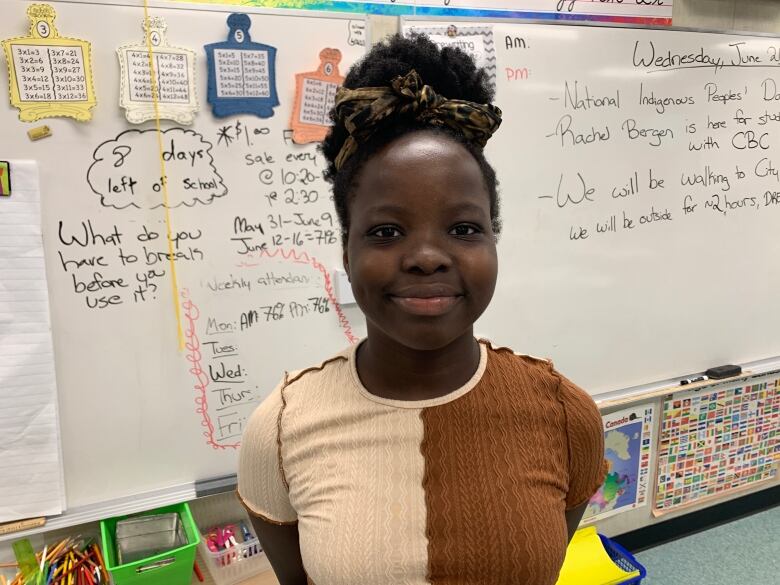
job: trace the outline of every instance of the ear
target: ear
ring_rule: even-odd
[[[347,275],[349,281],[351,282],[350,270],[349,263],[348,254],[346,248],[347,247],[344,247],[342,253],[342,261],[344,269]]]

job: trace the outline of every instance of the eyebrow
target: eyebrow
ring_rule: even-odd
[[[474,203],[466,202],[462,202],[447,209],[457,212],[471,212],[482,213],[485,211],[483,207]]]
[[[366,211],[371,214],[379,214],[383,213],[392,214],[403,214],[408,212],[408,208],[399,205],[387,204],[381,204],[369,207]]]
[[[395,214],[400,215],[411,212],[410,208],[399,205],[391,204],[382,204],[369,207],[366,212],[374,214],[379,213]],[[449,206],[445,210],[457,213],[462,212],[466,212],[485,213],[483,207],[474,203],[467,202],[464,202]]]

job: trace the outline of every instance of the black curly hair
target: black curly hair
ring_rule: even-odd
[[[365,87],[388,86],[394,78],[415,69],[424,83],[446,98],[466,100],[482,104],[491,103],[494,94],[485,71],[476,67],[471,57],[459,49],[450,47],[440,48],[424,35],[414,35],[408,38],[396,34],[385,41],[374,45],[368,54],[351,68],[344,81],[344,87],[351,89]],[[333,186],[333,198],[341,227],[342,245],[346,245],[350,225],[349,210],[349,199],[354,190],[360,171],[367,160],[384,146],[406,134],[422,130],[443,134],[463,145],[473,156],[481,169],[490,200],[490,212],[493,231],[497,236],[500,231],[498,184],[495,171],[485,158],[481,147],[470,142],[461,134],[448,128],[425,125],[410,118],[393,117],[367,141],[360,143],[358,151],[337,171],[334,162],[349,134],[331,110],[331,118],[334,123],[320,148],[328,163],[324,176]]]

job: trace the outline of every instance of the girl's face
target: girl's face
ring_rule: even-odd
[[[344,257],[344,263],[358,304],[366,316],[369,336],[382,336],[412,349],[429,350],[442,348],[464,335],[473,336],[472,325],[488,306],[495,288],[497,272],[495,237],[491,225],[489,196],[478,163],[464,147],[452,139],[433,132],[420,131],[402,136],[371,157],[360,172],[349,204],[350,226]]]

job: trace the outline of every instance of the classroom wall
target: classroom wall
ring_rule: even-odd
[[[780,34],[780,0],[675,0],[673,18],[674,26],[714,30],[734,30],[746,32],[759,32]],[[738,498],[757,491],[780,485],[780,478],[773,481],[761,484],[752,489],[737,492],[655,518],[650,516],[650,505],[634,511],[624,513],[598,522],[599,531],[610,536],[623,533],[678,517],[697,510]],[[368,34],[370,41],[374,43],[400,30],[400,20],[395,16],[369,16]],[[662,398],[652,400],[658,413],[662,409]],[[603,410],[605,414],[623,407],[621,407]],[[656,461],[652,460],[650,469],[655,469]],[[654,452],[653,459],[658,455]]]
[[[673,26],[717,30],[732,30],[780,34],[780,1],[776,0],[675,0],[673,15]],[[780,478],[748,490],[735,493],[656,518],[649,516],[649,508],[624,513],[602,521],[598,523],[600,532],[610,535],[620,534],[687,514],[700,509],[731,500],[765,489],[780,485]],[[662,400],[656,400],[656,413],[661,408]],[[650,468],[655,468],[657,462],[653,461]]]
[[[674,26],[722,30],[734,30],[780,34],[780,0],[675,0],[674,11]],[[715,501],[655,519],[649,516],[649,507],[619,515],[599,523],[600,532],[610,535],[619,534],[690,512],[697,509],[739,497],[748,493],[780,484],[780,478],[774,482],[763,484],[756,489],[731,495]],[[398,18],[376,16],[370,18],[370,37],[375,41],[398,30]],[[657,413],[661,403],[659,399],[656,403]],[[650,468],[655,467],[654,461]]]
[[[780,0],[675,0],[673,15],[673,26],[717,30],[731,30],[780,34]],[[658,523],[759,491],[780,485],[780,478],[751,489],[734,493],[655,518],[649,515],[649,507],[624,513],[598,522],[599,531],[610,536],[620,534]],[[660,412],[662,400],[653,401],[656,406],[656,412]],[[655,469],[656,464],[654,452],[650,469]],[[605,410],[605,414],[620,408]]]
[[[747,32],[759,32],[780,34],[780,0],[675,0],[673,16],[674,26],[715,30],[735,30]],[[656,517],[650,514],[650,505],[614,516],[598,522],[599,531],[609,536],[621,534],[658,523],[759,491],[780,485],[780,477],[773,481],[760,484],[754,488],[736,492]],[[369,37],[372,43],[376,43],[386,36],[398,31],[398,18],[383,16],[369,16]],[[659,398],[651,401],[655,406],[655,412],[661,412],[663,399]],[[654,451],[650,469],[655,469],[657,464],[657,452]],[[602,411],[607,414],[623,407],[615,407]]]
[[[780,0],[675,0],[673,18],[674,26],[679,27],[724,31],[732,30],[736,31],[780,34]],[[780,485],[780,477],[772,481],[763,483],[753,488],[738,491],[699,503],[657,517],[651,516],[651,504],[633,511],[629,511],[597,522],[599,532],[612,536],[628,532],[678,517],[759,491]],[[387,35],[396,32],[389,21],[394,17],[370,17],[370,38],[372,42],[377,42]],[[655,404],[655,412],[660,414],[664,399],[658,398],[647,402]],[[650,468],[655,470],[657,465],[657,451],[654,450]],[[608,414],[624,406],[603,409],[603,414]]]
[[[720,30],[735,30],[749,32],[758,32],[775,33],[780,32],[780,3],[776,0],[675,0],[673,12],[673,25],[681,27],[702,28]]]
[[[780,0],[675,0],[673,15],[673,26],[717,30],[731,30],[780,34]],[[599,531],[610,536],[627,532],[687,514],[691,512],[779,485],[780,477],[774,481],[762,484],[755,488],[730,494],[726,496],[655,518],[649,515],[649,508],[628,512],[609,518],[598,523]],[[656,412],[660,412],[662,400],[655,400]],[[655,459],[650,465],[653,470],[656,466]]]

